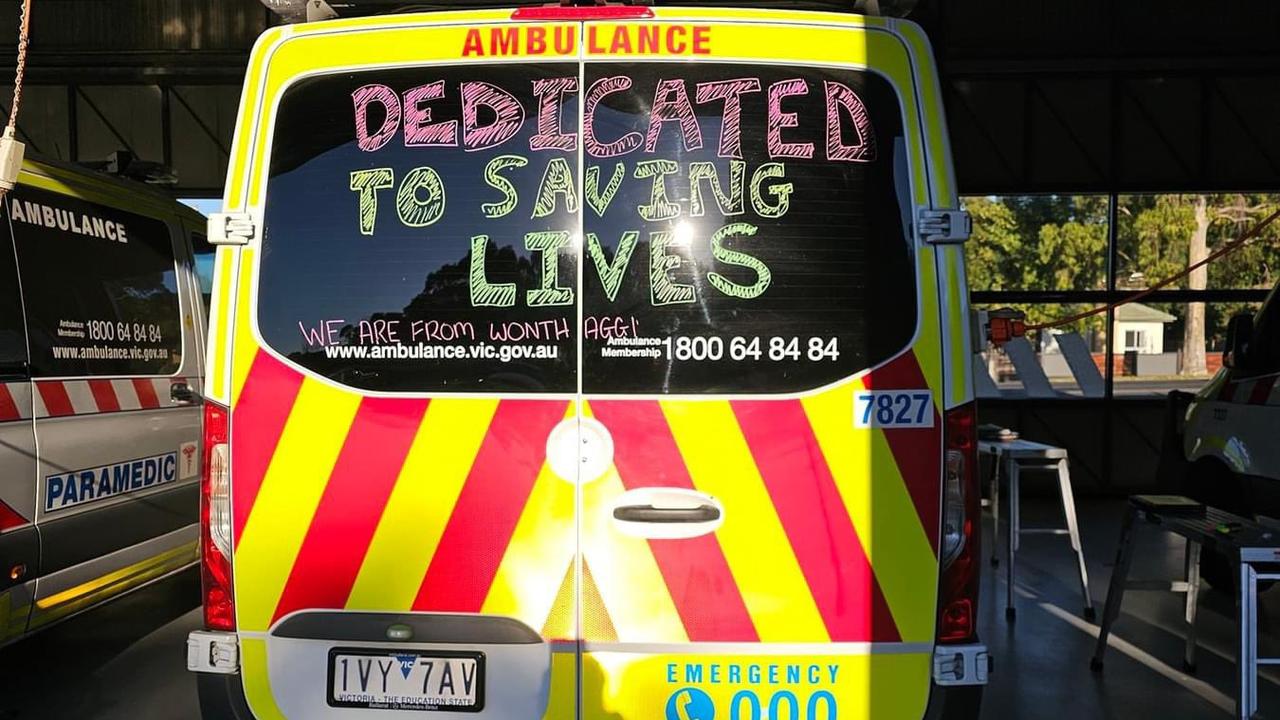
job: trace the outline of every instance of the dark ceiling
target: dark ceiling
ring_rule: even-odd
[[[913,16],[929,30],[941,65],[958,176],[965,193],[1280,189],[1280,3],[1270,0],[951,0],[922,0]],[[74,160],[96,160],[121,147],[176,168],[182,194],[215,194],[220,187],[247,50],[272,17],[257,0],[37,0],[32,21],[31,87],[21,118],[24,133],[40,152]],[[0,0],[0,18],[11,18],[16,33],[19,1]],[[12,42],[0,45],[0,63],[13,56]]]

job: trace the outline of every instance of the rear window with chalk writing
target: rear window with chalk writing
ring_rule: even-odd
[[[801,391],[830,383],[884,361],[907,346],[916,329],[917,293],[910,230],[911,201],[900,104],[890,83],[867,71],[730,64],[653,62],[588,64],[580,86],[579,66],[566,63],[387,69],[308,78],[289,88],[280,105],[269,172],[257,316],[261,334],[274,349],[304,367],[349,386],[373,390],[434,392],[769,393]]]
[[[831,383],[886,360],[908,344],[916,328],[917,295],[909,223],[911,207],[900,106],[892,86],[880,76],[861,71],[726,64],[650,63],[629,66],[607,63],[587,66],[584,129],[585,159],[584,388],[591,393],[773,393],[805,390]]]
[[[576,392],[576,236],[578,229],[576,186],[577,64],[542,64],[396,69],[317,77],[297,83],[282,99],[273,145],[266,205],[257,320],[262,335],[273,348],[306,368],[353,387],[382,391]]]

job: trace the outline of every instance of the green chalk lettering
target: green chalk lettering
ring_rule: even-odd
[[[617,163],[610,179],[602,193],[599,186],[600,167],[593,165],[587,169],[584,187],[585,198],[587,203],[599,217],[603,217],[609,205],[619,189],[625,175],[625,167],[623,163]]]
[[[761,186],[766,179],[778,177],[785,177],[785,168],[783,163],[771,163],[762,164],[754,173],[751,183],[751,200],[753,208],[760,217],[769,218],[779,218],[786,214],[789,208],[789,196],[794,190],[794,185],[790,183],[782,183],[773,185],[768,188],[768,193],[776,198],[776,204],[771,205],[764,200],[761,194]]]
[[[560,250],[570,245],[570,235],[568,231],[527,232],[524,239],[525,248],[531,252],[541,252],[541,286],[537,289],[531,289],[526,292],[526,304],[531,307],[568,305],[573,303],[574,293],[572,289],[563,287],[558,284],[558,277]]]
[[[611,264],[607,261],[601,244],[595,233],[587,233],[587,250],[596,268],[607,299],[611,302],[615,301],[622,280],[638,241],[639,231],[625,231],[621,238]]]
[[[701,182],[707,180],[716,199],[721,215],[728,217],[745,213],[744,192],[746,162],[738,160],[731,160],[730,167],[729,190],[727,195],[721,188],[718,173],[714,163],[710,162],[694,162],[690,164],[689,174],[690,188],[690,215],[696,217],[702,217],[705,213]]]
[[[577,198],[575,192],[575,186],[569,164],[566,159],[556,157],[549,161],[542,180],[532,217],[537,218],[545,217],[552,214],[556,208],[558,195],[563,195],[565,199],[566,212],[577,213]]]
[[[633,175],[639,179],[652,178],[651,202],[638,206],[637,212],[646,221],[659,221],[672,219],[680,215],[680,206],[668,200],[666,190],[666,176],[676,173],[679,167],[675,161],[667,159],[655,159],[638,162]]]
[[[764,293],[771,283],[771,272],[765,263],[753,256],[724,247],[725,240],[733,236],[753,237],[759,229],[755,226],[747,223],[733,223],[724,226],[715,232],[712,238],[712,255],[717,261],[730,265],[748,268],[756,273],[758,279],[751,285],[741,285],[713,271],[708,273],[708,282],[727,296],[743,299],[753,299]]]
[[[679,267],[682,263],[680,256],[667,253],[667,249],[674,241],[673,234],[666,231],[650,232],[650,277],[651,303],[656,306],[694,302],[695,297],[693,285],[677,283],[671,280],[669,272]]]
[[[499,202],[481,204],[482,213],[488,218],[501,218],[514,210],[518,203],[518,194],[514,185],[506,178],[499,174],[503,169],[523,167],[528,164],[527,158],[515,155],[499,155],[487,163],[484,172],[485,182],[490,186],[502,192],[504,196],[503,200]]]
[[[471,252],[469,274],[469,291],[471,304],[475,306],[508,307],[515,305],[516,293],[515,283],[490,283],[487,279],[485,268],[485,261],[489,239],[488,235],[478,235],[471,238]]]
[[[426,227],[439,220],[445,210],[445,191],[441,177],[435,170],[427,166],[412,169],[405,177],[397,193],[396,200],[397,212],[402,223],[411,227]],[[420,191],[425,191],[425,197],[420,196]]]
[[[370,235],[374,233],[377,211],[377,190],[386,189],[392,187],[394,183],[394,171],[390,168],[374,168],[350,172],[350,189],[358,194],[358,216],[360,232],[364,235]]]

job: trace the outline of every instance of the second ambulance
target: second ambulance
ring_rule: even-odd
[[[977,637],[978,514],[968,312],[961,251],[968,220],[958,209],[935,66],[922,32],[906,21],[837,13],[596,5],[391,15],[277,27],[261,37],[250,61],[223,212],[211,220],[217,255],[206,392],[203,548],[205,630],[190,637],[188,665],[198,673],[204,717],[337,719],[415,717],[653,720],[840,720],[975,716],[989,660]]]

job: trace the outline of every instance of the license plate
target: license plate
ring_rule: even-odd
[[[419,652],[400,652],[347,648],[330,650],[328,700],[329,706],[369,709],[478,712],[484,708],[484,657],[482,653],[437,651]]]

